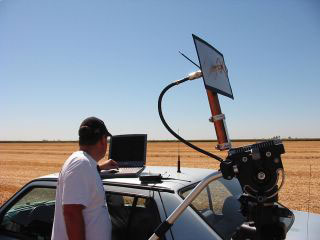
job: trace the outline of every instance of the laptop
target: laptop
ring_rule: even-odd
[[[147,134],[128,134],[124,135],[115,135],[111,137],[110,141],[109,154],[108,158],[112,159],[118,163],[119,169],[117,170],[101,170],[100,174],[102,178],[128,177],[138,177],[140,173],[144,170],[146,161],[147,138]]]

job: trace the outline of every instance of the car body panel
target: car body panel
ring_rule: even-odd
[[[165,190],[165,189],[176,192],[180,189],[187,186],[201,181],[205,177],[212,173],[218,171],[211,169],[189,168],[181,168],[181,173],[177,173],[177,168],[172,167],[156,166],[146,166],[143,173],[159,173],[165,178],[171,178],[169,179],[163,179],[162,182],[158,183],[142,184],[138,178],[107,178],[102,180],[106,184],[110,183],[111,184],[123,185],[123,186],[127,185],[131,187],[131,188],[136,187],[138,188],[145,187],[148,189],[154,188],[153,189]],[[56,180],[58,177],[58,173],[43,176],[36,179]]]
[[[291,240],[319,240],[320,238],[320,215],[318,214],[311,213],[293,210],[293,212],[295,216],[295,220],[292,226],[287,234],[287,238]]]

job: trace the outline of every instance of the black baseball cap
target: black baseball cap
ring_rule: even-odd
[[[88,130],[92,130],[89,132],[95,133],[93,134],[102,136],[103,135],[112,136],[107,129],[103,121],[102,120],[95,117],[88,117],[90,118],[86,118],[81,124],[79,129],[79,136],[81,135],[81,131],[80,130],[83,128],[88,128]]]
[[[80,145],[91,145],[96,143],[103,136],[112,136],[107,129],[103,121],[95,117],[89,117],[84,120],[81,124],[79,128],[78,135],[79,133],[79,141]]]

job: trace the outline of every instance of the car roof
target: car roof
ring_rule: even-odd
[[[178,191],[180,189],[199,182],[205,177],[212,173],[217,171],[213,169],[187,168],[181,168],[181,173],[178,173],[176,167],[160,166],[146,166],[142,174],[162,174],[162,181],[157,183],[153,182],[149,183],[142,183],[139,179],[139,177],[131,178],[133,177],[112,178],[102,179],[103,183],[107,185],[120,185],[126,187],[131,187],[149,189],[160,190],[174,192]],[[43,176],[36,179],[34,181],[40,180],[45,181],[57,181],[59,173],[54,173],[49,175]]]

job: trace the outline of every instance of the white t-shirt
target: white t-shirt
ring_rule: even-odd
[[[86,240],[111,240],[111,223],[105,199],[105,193],[102,182],[97,170],[97,163],[90,155],[82,151],[76,151],[65,162],[59,175],[58,183],[56,193],[56,199],[54,220],[51,240],[68,240],[62,206],[65,204],[80,204],[85,206],[82,212],[84,217]]]

